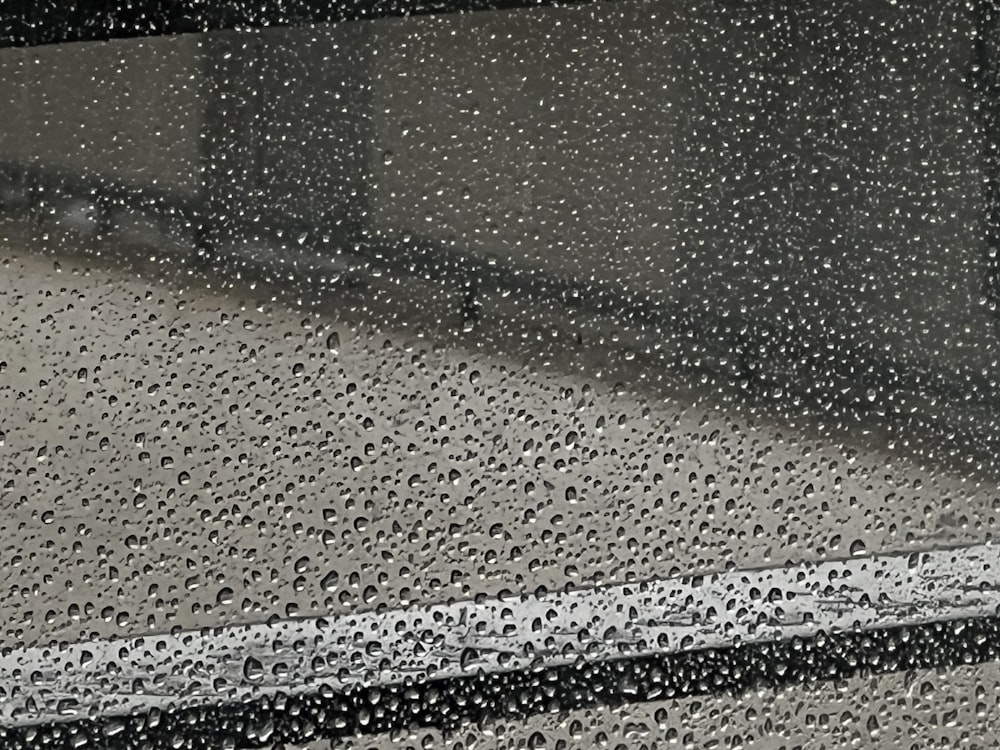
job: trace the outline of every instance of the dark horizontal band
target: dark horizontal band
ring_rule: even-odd
[[[497,9],[556,4],[549,0],[232,0],[223,3],[206,0],[84,0],[74,3],[46,3],[35,0],[14,0],[0,4],[0,46],[31,46],[45,44],[246,28],[343,21],[384,17]]]
[[[58,750],[85,747],[141,748],[155,750],[182,746],[191,750],[225,747],[266,747],[361,734],[374,734],[425,727],[452,728],[468,722],[481,724],[500,719],[521,719],[538,714],[576,710],[596,705],[611,706],[705,694],[738,694],[751,689],[783,687],[858,676],[976,664],[1000,657],[1000,618],[987,617],[809,638],[595,663],[589,662],[531,671],[495,673],[409,685],[391,685],[356,689],[346,693],[320,692],[296,696],[273,696],[244,703],[190,708],[175,712],[156,711],[127,717],[113,717],[0,730],[0,745],[11,750],[43,747]]]

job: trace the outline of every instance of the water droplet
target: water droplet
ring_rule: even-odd
[[[264,675],[264,669],[263,665],[257,658],[250,656],[244,661],[243,670],[243,674],[245,679],[251,682],[258,682],[262,680]]]

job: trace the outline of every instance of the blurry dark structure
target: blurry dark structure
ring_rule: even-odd
[[[993,306],[1000,306],[1000,7],[995,0],[978,0],[975,5],[976,25],[975,51],[969,78],[974,98],[974,104],[983,132],[983,186],[984,214],[983,229],[986,242],[987,268],[984,292]],[[1000,320],[1000,307],[997,307],[996,314]]]
[[[135,0],[126,3],[113,0],[84,0],[72,3],[11,0],[0,5],[0,47],[21,46],[169,34],[330,22],[431,13],[498,9],[550,4],[551,0],[335,0],[328,2],[320,0]]]

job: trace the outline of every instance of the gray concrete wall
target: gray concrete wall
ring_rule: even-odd
[[[971,63],[973,21],[960,4],[942,1],[909,8],[855,1],[830,12],[825,6],[723,9],[706,0],[686,4],[661,0],[380,21],[367,23],[2,51],[2,95],[13,113],[0,139],[0,156],[212,200],[216,230],[267,237],[282,222],[344,244],[363,230],[378,243],[413,235],[437,247],[553,278],[639,293],[654,300],[792,327],[795,336],[862,337],[893,359],[950,368],[994,369],[992,319],[981,303],[983,282],[981,138],[965,76]]]
[[[199,184],[199,135],[202,125],[202,62],[201,41],[195,36],[183,36],[141,40],[122,40],[106,43],[59,45],[26,50],[8,49],[0,51],[0,86],[6,114],[0,138],[0,161],[27,164],[187,197],[197,192]]]
[[[585,284],[622,285],[630,291],[750,318],[788,321],[801,331],[822,330],[834,336],[860,332],[896,358],[989,368],[995,360],[989,317],[980,303],[983,280],[981,139],[965,77],[971,63],[973,22],[960,3],[885,4],[864,2],[724,8],[706,0],[693,3],[665,2],[616,3],[386,22],[380,40],[375,96],[379,123],[373,159],[381,162],[372,198],[374,226],[387,234],[417,232],[456,249]]]
[[[230,232],[274,238],[274,227],[296,226],[296,237],[305,232],[330,235],[342,243],[357,232],[367,211],[367,192],[372,118],[370,101],[371,81],[370,60],[378,27],[368,23],[347,25],[265,30],[251,36],[227,32],[206,37],[206,95],[203,104],[206,127],[202,145],[206,195],[221,223],[231,223]]]

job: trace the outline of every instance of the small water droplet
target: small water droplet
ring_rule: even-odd
[[[246,658],[243,667],[243,674],[245,679],[252,682],[259,682],[264,677],[264,670],[263,665],[259,660],[252,656]]]
[[[327,591],[334,591],[338,587],[339,581],[339,574],[335,571],[331,571],[325,575],[321,581],[322,588]]]

